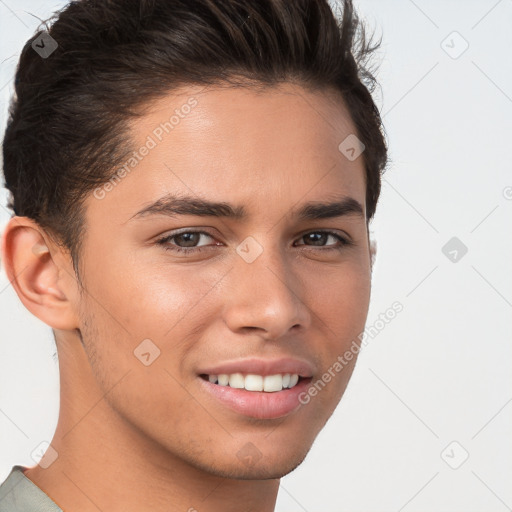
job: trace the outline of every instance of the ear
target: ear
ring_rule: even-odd
[[[375,239],[370,237],[369,241],[370,255],[370,268],[373,273],[373,269],[376,257],[377,249],[377,243]]]
[[[71,330],[78,327],[77,302],[79,295],[79,289],[69,254],[62,248],[55,244],[46,232],[34,221],[26,217],[14,216],[10,220],[4,230],[2,238],[2,261],[8,278],[24,306],[35,316],[54,329]]]

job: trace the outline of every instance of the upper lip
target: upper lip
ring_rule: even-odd
[[[313,375],[313,370],[312,366],[308,361],[301,359],[286,357],[287,358],[271,359],[251,358],[226,361],[213,366],[206,367],[200,370],[199,374],[213,375],[238,373],[259,375],[264,376],[280,374],[296,374],[307,379]]]

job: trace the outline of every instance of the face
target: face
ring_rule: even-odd
[[[348,160],[337,148],[355,129],[340,98],[327,91],[311,93],[293,84],[263,90],[189,87],[160,100],[130,126],[136,153],[113,182],[95,191],[86,202],[86,234],[81,255],[82,282],[86,291],[79,305],[82,338],[95,380],[119,419],[170,457],[214,474],[239,478],[277,478],[293,470],[304,458],[313,441],[341,399],[355,364],[355,357],[340,370],[336,363],[363,331],[370,299],[370,260],[365,209],[365,182],[363,158]]]

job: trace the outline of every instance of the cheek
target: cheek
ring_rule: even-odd
[[[95,284],[91,285],[113,318],[111,323],[119,324],[135,341],[147,338],[158,340],[174,337],[172,333],[182,333],[186,326],[190,326],[190,319],[196,317],[205,307],[207,297],[229,268],[224,264],[197,265],[173,264],[161,261],[150,264],[146,261],[130,260],[123,265],[111,269],[108,273],[95,277]]]
[[[316,328],[315,345],[315,352],[320,364],[318,377],[311,384],[303,399],[313,410],[321,428],[330,416],[343,396],[353,372],[360,351],[361,335],[364,331],[370,299],[371,281],[369,270],[362,264],[349,268],[348,264],[343,270],[338,268],[329,275],[310,277],[310,281],[305,283],[305,289],[309,290],[310,297],[308,302]]]
[[[320,320],[319,327],[325,330],[328,339],[338,339],[338,346],[348,339],[358,335],[364,328],[369,307],[371,284],[371,278],[369,268],[363,260],[359,263],[355,261],[322,272],[309,272],[304,283],[304,299],[308,306]]]
[[[343,268],[334,269],[328,274],[315,276],[306,285],[311,294],[309,305],[317,318],[316,325],[320,334],[319,341],[315,346],[317,356],[321,363],[319,380],[315,386],[313,382],[306,398],[314,403],[320,417],[324,418],[326,412],[328,418],[342,397],[353,372],[360,351],[361,335],[364,331],[369,305],[371,285],[370,272],[362,259],[360,264],[356,262]]]

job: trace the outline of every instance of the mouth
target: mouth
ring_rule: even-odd
[[[282,418],[298,410],[302,405],[299,398],[308,388],[313,378],[314,368],[309,362],[292,358],[283,358],[274,360],[258,359],[240,359],[228,361],[216,366],[201,369],[198,375],[201,388],[215,404],[223,409],[227,408],[243,416],[260,419],[271,419]]]

